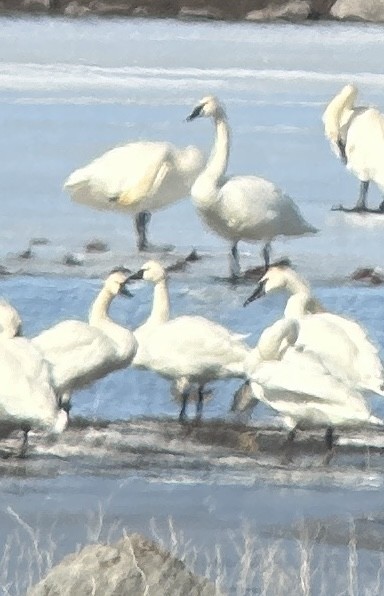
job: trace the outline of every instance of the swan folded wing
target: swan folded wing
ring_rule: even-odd
[[[46,428],[52,428],[56,421],[58,411],[56,395],[51,385],[51,379],[49,367],[37,349],[27,340],[16,338],[6,344],[2,343],[0,347],[0,376],[1,380],[0,393],[0,419],[16,423],[30,423],[33,427]]]
[[[109,151],[85,167],[75,171],[64,184],[64,188],[69,191],[73,199],[80,202],[91,202],[98,203],[100,207],[110,208],[119,204],[127,206],[132,205],[147,195],[155,192],[162,181],[167,172],[167,160],[170,154],[170,146],[166,143],[153,143],[139,142],[116,148]]]
[[[198,378],[204,368],[205,376],[236,375],[243,376],[244,366],[244,358],[248,351],[247,347],[222,326],[197,316],[193,317],[183,316],[163,324],[150,337],[146,345],[146,351],[151,363],[151,367],[163,374],[171,374],[175,376],[188,376],[192,378]]]
[[[110,338],[98,329],[80,321],[65,321],[41,333],[32,340],[52,366],[52,375],[55,386],[62,391],[69,391],[75,388],[80,388],[104,376],[111,371],[125,366],[126,362],[119,357]]]

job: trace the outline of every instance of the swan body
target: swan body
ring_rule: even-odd
[[[73,391],[84,387],[114,371],[129,366],[136,352],[137,343],[131,331],[119,325],[111,320],[108,314],[108,310],[113,299],[116,295],[126,293],[125,287],[128,277],[128,271],[122,269],[113,272],[109,275],[91,308],[89,315],[89,323],[73,320],[64,321],[43,332],[32,340],[34,344],[41,352],[52,368],[52,376],[54,385],[62,396],[62,402],[67,404]]]
[[[201,116],[213,118],[217,137],[207,164],[194,183],[191,190],[192,199],[203,221],[216,233],[231,243],[231,275],[236,276],[240,271],[237,243],[241,241],[252,242],[260,242],[264,244],[264,257],[267,265],[269,261],[269,243],[278,236],[300,236],[317,232],[318,230],[306,222],[293,200],[270,181],[254,176],[238,176],[224,179],[229,157],[230,141],[229,127],[225,110],[216,98],[211,96],[202,99],[188,118],[189,121]]]
[[[316,353],[309,350],[296,349],[295,344],[300,334],[299,322],[294,319],[285,319],[276,322],[262,333],[256,347],[249,355],[244,364],[245,370],[250,382],[250,387],[254,396],[249,392],[238,396],[232,409],[243,410],[254,403],[255,397],[268,405],[281,415],[287,428],[292,432],[298,428],[303,430],[319,427],[330,429],[337,427],[359,427],[363,425],[384,425],[383,421],[371,414],[361,393],[334,376],[328,371]],[[329,430],[327,436],[332,436]]]
[[[282,289],[287,290],[291,295],[288,299],[284,314],[288,318],[295,318],[299,324],[299,331],[298,344],[316,354],[322,361],[325,367],[336,377],[361,390],[369,390],[384,396],[384,370],[377,348],[371,341],[366,331],[356,322],[342,316],[327,312],[312,294],[308,283],[289,267],[271,267],[260,281],[254,293],[248,298],[247,303],[271,291]]]
[[[169,297],[166,272],[157,261],[148,261],[132,278],[154,282],[154,295],[152,311],[147,321],[134,332],[139,345],[132,366],[152,370],[174,382],[173,390],[182,394],[183,407],[180,416],[183,420],[191,384],[197,383],[199,387],[198,415],[201,415],[204,385],[210,381],[232,377],[244,378],[244,359],[250,349],[243,341],[243,336],[231,332],[221,325],[200,316],[180,316],[170,320]]]
[[[384,115],[374,108],[355,106],[357,94],[357,88],[350,84],[345,86],[329,103],[323,115],[323,120],[325,135],[328,139],[334,152],[345,164],[348,170],[352,172],[360,181],[360,194],[356,206],[351,210],[358,211],[368,210],[366,202],[369,183],[373,180],[384,193]]]
[[[135,142],[112,149],[82,168],[75,170],[64,183],[64,187],[70,194],[74,201],[96,208],[122,211],[137,216],[136,223],[139,239],[139,250],[148,248],[145,226],[146,222],[142,215],[144,212],[158,210],[188,195],[193,182],[203,166],[204,160],[202,153],[194,146],[179,148],[167,142]]]

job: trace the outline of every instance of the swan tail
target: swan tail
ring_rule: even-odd
[[[331,143],[331,146],[336,155],[341,158],[343,157],[340,147],[340,122],[343,112],[348,109],[352,109],[357,95],[357,90],[354,85],[348,84],[331,100],[323,114],[322,119],[324,125],[325,135]]]
[[[74,190],[84,185],[88,184],[88,177],[87,168],[81,168],[76,170],[66,179],[64,183],[63,188],[68,191]]]

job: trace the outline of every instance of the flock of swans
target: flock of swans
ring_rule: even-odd
[[[196,420],[201,419],[207,383],[220,379],[237,378],[243,381],[233,400],[232,409],[238,411],[253,409],[260,400],[279,413],[288,431],[287,445],[291,444],[298,429],[324,427],[328,462],[333,452],[333,428],[360,427],[364,425],[382,426],[384,422],[370,413],[367,392],[384,396],[384,369],[377,350],[365,331],[357,322],[326,311],[312,293],[309,284],[286,264],[270,264],[270,243],[278,236],[298,236],[317,233],[316,229],[305,221],[294,201],[271,182],[255,176],[225,177],[229,155],[230,135],[226,112],[218,100],[210,95],[200,101],[186,120],[207,116],[214,121],[216,139],[207,163],[196,147],[178,149],[167,143],[136,142],[114,149],[70,175],[65,185],[74,200],[102,209],[119,209],[134,214],[140,251],[152,248],[146,235],[150,213],[190,193],[201,218],[211,229],[230,243],[231,277],[240,275],[238,241],[263,243],[264,273],[244,307],[272,291],[285,290],[290,294],[282,318],[263,331],[256,346],[247,345],[246,337],[204,317],[187,315],[172,317],[166,269],[158,261],[148,260],[135,274],[121,266],[110,273],[90,308],[88,321],[69,320],[60,322],[32,339],[22,338],[22,321],[14,306],[0,299],[0,367],[3,381],[0,390],[0,434],[5,435],[16,429],[24,431],[21,454],[25,454],[29,429],[39,429],[52,433],[62,433],[67,426],[73,393],[116,370],[132,367],[154,371],[171,382],[171,391],[181,402],[179,421],[185,421],[188,402],[195,391],[197,396]],[[360,197],[355,210],[366,210],[366,196],[370,179],[384,187],[377,148],[384,140],[384,119],[375,109],[353,107],[357,89],[348,84],[329,104],[323,116],[326,134],[336,152],[361,182]],[[136,279],[153,284],[153,305],[147,319],[134,331],[114,322],[109,314],[110,305],[116,296],[133,297],[128,287]]]

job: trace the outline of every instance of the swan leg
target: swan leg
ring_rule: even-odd
[[[325,442],[327,450],[323,460],[324,465],[328,465],[332,458],[334,454],[334,438],[333,429],[332,427],[328,427],[325,434]]]
[[[198,399],[196,409],[196,421],[200,421],[202,417],[204,398],[204,385],[199,385],[198,388]]]
[[[186,419],[186,410],[190,391],[190,387],[182,390],[182,405],[181,410],[179,416],[179,421],[183,423]]]
[[[232,245],[230,253],[230,274],[232,279],[235,280],[240,276],[240,266],[239,259],[238,246],[238,242],[236,242]]]
[[[151,214],[147,211],[144,211],[137,214],[135,218],[135,222],[137,233],[138,238],[137,239],[137,246],[139,251],[144,251],[148,249],[149,245],[147,235],[147,227],[149,222],[151,218]]]
[[[264,260],[265,272],[269,269],[270,263],[271,246],[271,242],[267,242],[264,247],[262,251],[263,258]]]
[[[19,452],[18,455],[19,458],[24,458],[26,455],[27,450],[28,446],[28,433],[30,429],[30,427],[29,426],[25,426],[22,430],[23,430],[23,439],[21,447]]]
[[[288,435],[284,445],[284,450],[285,452],[282,460],[282,464],[284,465],[292,462],[293,458],[293,443],[296,436],[297,431],[295,426],[295,428],[291,429]]]
[[[360,189],[359,196],[358,200],[356,204],[356,209],[360,211],[365,211],[367,208],[366,202],[369,185],[369,181],[361,181],[360,184]]]

